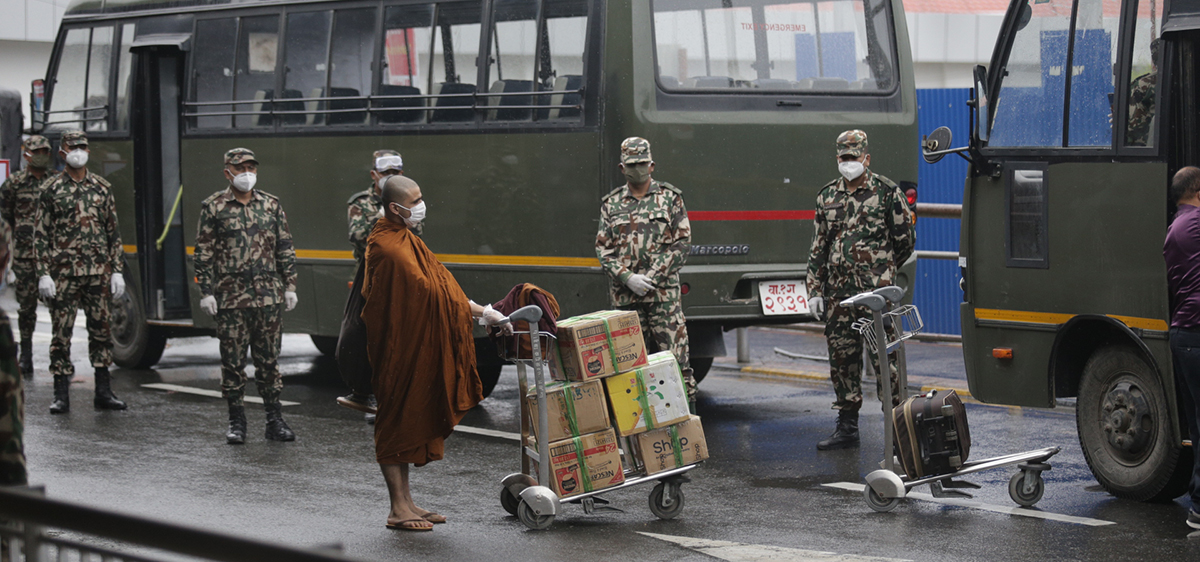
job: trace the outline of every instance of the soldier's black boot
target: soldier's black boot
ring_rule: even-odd
[[[68,413],[70,409],[69,400],[69,389],[71,376],[67,375],[55,375],[53,380],[54,384],[54,399],[50,407],[50,414],[59,414]]]
[[[33,379],[32,346],[31,340],[24,340],[20,342],[19,370],[22,376],[27,380]]]
[[[123,410],[127,408],[127,404],[116,397],[111,390],[111,377],[108,368],[104,367],[100,367],[95,370],[95,390],[94,407],[98,409],[117,410]]]
[[[267,403],[264,405],[266,414],[266,425],[265,438],[269,440],[282,441],[294,441],[296,437],[294,433],[283,419],[281,413],[281,404],[277,401],[272,403]]]
[[[858,431],[859,413],[840,409],[836,429],[829,438],[818,443],[817,450],[831,450],[857,447],[860,441]]]
[[[229,423],[226,436],[228,444],[244,444],[245,440],[247,425],[247,421],[245,415],[245,410],[243,405],[229,405]]]

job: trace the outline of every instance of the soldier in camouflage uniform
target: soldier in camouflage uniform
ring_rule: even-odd
[[[830,308],[825,332],[831,369],[830,375],[837,398],[833,405],[839,412],[836,429],[829,439],[820,442],[816,448],[824,450],[858,446],[858,413],[862,405],[861,370],[863,351],[861,335],[850,326],[864,312],[841,307],[840,301],[853,295],[893,284],[897,270],[913,253],[915,241],[914,219],[904,194],[892,180],[868,170],[870,160],[866,133],[858,129],[841,133],[836,142],[839,171],[843,177],[826,184],[818,194],[814,219],[815,229],[808,261],[807,280],[810,308],[819,321],[824,319],[826,308]],[[898,371],[893,355],[889,368],[893,383],[893,404],[899,404]]]
[[[222,391],[229,408],[229,426],[226,436],[228,444],[245,443],[246,423],[244,401],[246,351],[249,346],[255,368],[255,382],[266,412],[266,439],[291,442],[296,437],[281,415],[280,394],[284,386],[277,362],[281,341],[282,308],[291,311],[297,304],[295,253],[286,215],[277,197],[255,188],[258,163],[253,152],[243,147],[226,152],[224,173],[230,185],[205,199],[201,206],[194,256],[195,273],[201,296],[200,307],[215,317],[222,364]]]
[[[36,326],[37,292],[36,264],[33,245],[37,205],[43,185],[51,176],[51,144],[44,136],[33,135],[23,142],[23,155],[26,162],[26,169],[13,173],[0,188],[0,215],[12,226],[13,236],[11,269],[15,294],[18,305],[18,324],[21,337],[19,367],[21,374],[30,380],[33,375],[32,350],[32,336]]]
[[[678,272],[684,263],[690,247],[690,226],[681,190],[668,183],[654,180],[650,176],[655,167],[647,140],[633,136],[622,143],[620,168],[628,183],[613,190],[602,200],[600,224],[596,240],[596,251],[602,267],[610,279],[610,300],[617,309],[638,311],[649,351],[668,350],[674,354],[684,374],[691,406],[694,411],[696,389],[689,362],[688,337],[681,302],[681,292]]]
[[[1150,44],[1152,69],[1149,73],[1140,76],[1131,83],[1128,104],[1128,125],[1126,133],[1126,146],[1151,146],[1150,141],[1155,115],[1155,101],[1157,77],[1157,62],[1161,39],[1156,39]]]
[[[41,193],[36,212],[34,245],[39,295],[49,305],[53,330],[50,348],[50,370],[54,377],[54,400],[50,407],[51,413],[69,413],[69,386],[74,373],[70,350],[77,309],[83,307],[89,339],[89,358],[95,370],[95,389],[94,406],[99,409],[124,410],[127,406],[112,393],[109,366],[112,362],[112,344],[110,326],[111,298],[119,298],[126,291],[123,276],[124,251],[118,229],[115,201],[109,183],[86,169],[89,151],[87,136],[81,131],[68,131],[60,139],[60,155],[66,163],[64,170],[46,183]]]
[[[16,350],[8,317],[4,311],[0,310],[0,486],[27,485],[26,465],[23,446],[24,399],[23,382],[17,370],[16,359]],[[0,218],[0,274],[7,262],[12,233],[7,221]]]

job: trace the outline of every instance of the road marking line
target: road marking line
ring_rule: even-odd
[[[160,383],[150,383],[141,385],[144,388],[159,390],[170,392],[176,392],[215,398],[223,398],[221,392],[217,391],[172,384]],[[263,404],[263,400],[259,397],[253,396],[244,396],[243,401],[258,404]],[[281,406],[296,406],[301,403],[289,401],[280,400]]]
[[[499,438],[520,443],[520,434],[476,427],[463,425],[459,425],[454,428],[454,431],[483,436]]]
[[[800,549],[767,545],[762,545],[657,534],[638,531],[640,535],[672,543],[711,557],[732,562],[794,561],[799,562],[912,562],[904,559],[863,556]]]
[[[984,503],[973,499],[951,498],[936,498],[929,494],[918,492],[909,492],[907,497],[914,499],[947,505],[971,508],[998,513],[1050,520],[1088,526],[1104,526],[1116,524],[1114,522],[1084,517],[1073,516],[1042,511],[1019,507],[998,506]],[[848,482],[825,483],[823,486],[861,493],[865,488],[865,484]]]

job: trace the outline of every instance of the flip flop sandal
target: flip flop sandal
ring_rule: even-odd
[[[423,518],[418,518],[416,519],[409,519],[400,521],[396,523],[386,523],[385,526],[389,529],[418,532],[432,531],[433,527],[422,527],[406,526],[405,523],[424,523],[429,521]]]
[[[422,516],[423,519],[431,523],[438,524],[446,523],[447,519],[443,516],[437,513],[433,512],[429,512]]]

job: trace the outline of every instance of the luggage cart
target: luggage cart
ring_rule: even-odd
[[[893,510],[911,489],[928,484],[934,497],[971,498],[971,494],[962,490],[980,488],[978,484],[954,479],[965,475],[1016,464],[1018,470],[1009,481],[1009,496],[1020,506],[1031,507],[1041,499],[1045,487],[1041,472],[1052,469],[1047,461],[1061,451],[1061,447],[1050,447],[964,463],[958,470],[944,474],[912,479],[895,471],[893,414],[887,397],[891,395],[891,377],[880,372],[880,381],[885,392],[882,399],[884,418],[884,451],[883,468],[867,475],[864,497],[869,507],[879,513]],[[871,317],[859,319],[852,326],[862,334],[867,347],[875,354],[881,370],[888,360],[888,353],[897,352],[901,401],[907,398],[906,362],[903,343],[924,328],[916,306],[901,304],[905,289],[891,286],[854,296],[841,302],[842,306],[869,309]]]
[[[551,482],[551,463],[539,459],[549,459],[549,441],[537,438],[535,448],[528,445],[530,435],[528,403],[526,397],[529,388],[527,368],[531,368],[536,389],[538,413],[537,436],[549,436],[549,417],[547,409],[546,386],[547,362],[542,358],[542,349],[550,349],[555,344],[555,335],[536,329],[543,311],[535,305],[529,305],[511,314],[505,322],[526,321],[530,329],[526,331],[513,331],[513,337],[529,336],[530,354],[526,358],[518,344],[516,355],[504,357],[516,363],[520,396],[521,436],[520,450],[521,472],[510,474],[501,481],[500,502],[505,511],[517,517],[528,529],[543,530],[551,526],[563,503],[580,504],[586,513],[623,511],[611,506],[600,494],[657,481],[649,496],[649,506],[654,515],[664,520],[676,517],[684,508],[684,496],[680,486],[690,480],[686,474],[700,463],[686,465],[647,476],[642,466],[634,466],[631,445],[628,438],[619,438],[617,442],[625,448],[623,459],[631,459],[625,469],[625,481],[618,485],[561,499],[549,486],[539,485],[539,482]],[[533,475],[530,462],[537,462],[538,474]],[[502,354],[508,351],[508,346],[503,346]]]

